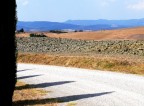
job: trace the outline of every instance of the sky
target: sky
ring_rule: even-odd
[[[17,9],[16,7],[18,21],[44,21],[59,22],[63,22],[69,20],[96,20],[100,19],[117,20],[137,19],[144,18],[144,0],[16,0],[17,5]]]

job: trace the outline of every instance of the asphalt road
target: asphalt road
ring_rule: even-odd
[[[84,69],[67,67],[53,66],[45,65],[23,64],[18,63],[17,68],[18,72],[17,73],[18,80],[20,80],[32,85],[33,87],[38,88],[44,89],[50,91],[42,100],[46,100],[48,98],[58,98],[56,99],[61,100],[64,101],[58,105],[61,106],[67,106],[67,104],[71,104],[73,106],[144,106],[144,76],[141,76],[129,74],[125,74],[106,71]]]

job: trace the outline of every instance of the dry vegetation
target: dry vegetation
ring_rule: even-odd
[[[77,39],[92,40],[106,40],[119,39],[123,39],[138,40],[143,39],[144,41],[144,27],[139,27],[135,28],[127,28],[123,29],[111,30],[103,30],[99,31],[85,32],[74,32],[64,33],[58,34],[46,32],[44,32],[44,34],[50,37],[61,38]],[[28,33],[24,33],[16,34],[17,37],[29,37],[30,32]]]
[[[70,67],[74,67],[90,69],[95,69],[104,70],[120,72],[127,73],[135,74],[144,75],[144,57],[137,56],[119,55],[100,55],[86,56],[82,55],[84,56],[77,55],[73,56],[67,55],[51,55],[40,53],[39,54],[35,53],[18,53],[18,57],[17,59],[19,63],[30,63],[39,64],[54,65]]]
[[[49,92],[46,91],[41,89],[35,88],[33,88],[29,85],[22,82],[18,81],[16,85],[16,88],[14,92],[13,99],[13,106],[27,106],[31,105],[36,106],[57,106],[57,104],[56,100],[52,99],[48,99],[44,101],[41,100],[41,98]]]

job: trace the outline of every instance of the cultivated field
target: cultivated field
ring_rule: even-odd
[[[112,30],[103,30],[99,31],[85,32],[74,32],[64,33],[58,34],[46,32],[42,32],[46,35],[50,37],[61,38],[77,39],[92,40],[118,40],[116,39],[120,40],[124,40],[122,39],[128,40],[126,39],[133,40],[144,40],[144,27],[138,27],[136,28],[128,28],[124,29]],[[28,33],[26,33],[16,34],[17,37],[29,37],[30,32]]]
[[[48,36],[49,37],[29,37],[30,33],[26,33],[16,34],[17,39],[18,53],[18,62],[27,63],[32,63],[52,65],[67,66],[77,67],[81,68],[96,69],[114,71],[136,74],[144,75],[144,27],[138,27],[136,28],[131,28],[115,30],[96,31],[94,32],[73,32],[58,34],[45,32],[44,34]],[[60,39],[62,38],[70,38],[68,39]]]

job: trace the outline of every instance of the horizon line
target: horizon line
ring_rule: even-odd
[[[22,22],[40,22],[41,21],[41,22],[60,22],[60,23],[67,22],[67,21],[96,21],[96,20],[109,20],[110,22],[111,20],[138,20],[138,19],[144,19],[144,18],[130,18],[130,19],[69,19],[64,21],[35,20],[35,21],[32,21],[32,20],[20,20],[20,21],[22,21]],[[19,21],[19,20],[18,20]]]

